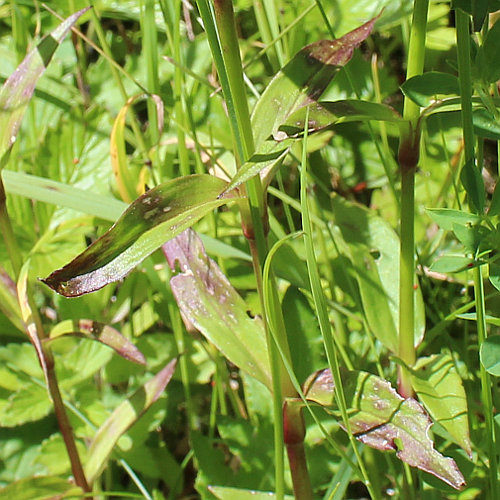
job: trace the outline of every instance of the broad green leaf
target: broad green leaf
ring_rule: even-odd
[[[25,385],[9,397],[6,405],[4,405],[0,411],[0,423],[2,427],[15,427],[29,422],[33,422],[41,419],[52,413],[53,405],[46,389],[33,383],[25,384]]]
[[[423,358],[419,358],[415,366],[411,368],[410,376],[412,385],[420,401],[428,412],[435,423],[439,423],[449,434],[457,444],[462,447],[470,457],[472,453],[470,439],[466,397],[461,379],[456,370],[450,354],[440,354]]]
[[[472,213],[451,209],[446,209],[426,209],[429,215],[442,229],[452,231],[455,225],[461,225],[465,226],[471,224],[477,224],[482,220],[479,216]]]
[[[280,126],[286,121],[289,116],[302,107],[318,99],[324,91],[336,73],[351,59],[354,50],[370,35],[377,17],[366,23],[336,40],[320,40],[305,47],[296,54],[277,74],[269,84],[257,103],[252,115],[252,121],[256,150],[258,152],[262,143],[278,132]]]
[[[126,122],[126,116],[130,108],[138,99],[143,98],[151,97],[156,105],[156,110],[158,118],[158,123],[160,127],[160,136],[164,121],[163,103],[158,95],[152,94],[149,96],[145,94],[141,94],[129,98],[118,114],[114,122],[110,138],[110,153],[113,172],[117,181],[118,190],[122,199],[128,204],[144,191],[144,186],[138,185],[138,180],[132,173],[127,157],[126,150],[125,130]]]
[[[111,327],[92,320],[82,319],[78,320],[66,320],[59,323],[51,330],[49,337],[51,340],[68,335],[92,339],[104,344],[115,350],[119,355],[128,360],[136,363],[145,365],[146,361],[142,353],[138,350],[136,346],[125,337],[117,330]]]
[[[321,40],[313,43],[303,48],[276,74],[259,99],[253,111],[251,119],[254,133],[255,149],[256,154],[240,168],[227,188],[228,191],[256,175],[270,164],[257,161],[260,155],[281,154],[290,146],[284,140],[287,136],[279,129],[293,113],[317,100],[340,69],[351,59],[354,49],[358,46],[369,36],[378,17],[371,20],[336,40]]]
[[[484,213],[485,201],[485,188],[484,183],[480,169],[476,167],[474,160],[470,160],[464,164],[461,171],[460,179],[467,193],[468,197],[469,203],[474,210],[480,214]]]
[[[25,330],[22,320],[17,295],[16,285],[5,270],[0,265],[0,311],[20,330],[24,332]]]
[[[485,108],[480,108],[473,111],[473,120],[474,130],[476,134],[481,137],[497,141],[500,140],[500,124],[496,118]]]
[[[464,225],[460,224],[453,224],[453,231],[458,240],[462,243],[467,254],[471,254],[476,255],[481,247],[483,250],[488,243],[492,230],[482,225],[476,224],[475,225],[469,224]]]
[[[98,430],[91,443],[88,453],[89,458],[85,466],[85,475],[90,484],[97,478],[113,448],[118,440],[148,409],[161,395],[169,382],[174,372],[177,361],[174,359],[142,387],[124,401],[115,409],[111,415]]]
[[[351,429],[355,437],[367,445],[380,450],[397,451],[397,457],[410,465],[430,473],[458,490],[465,485],[464,478],[451,458],[444,457],[435,449],[428,435],[429,429],[432,423],[420,404],[412,398],[404,399],[395,391],[387,381],[366,372],[350,371],[342,377],[347,406],[350,416],[349,421]],[[334,385],[331,372],[327,369],[312,375],[304,387],[306,398],[321,405],[328,411],[334,404]]]
[[[497,82],[500,78],[500,22],[497,20],[493,26],[488,31],[484,40],[483,44],[479,47],[476,60],[476,63],[479,67],[479,72],[483,80],[488,84]]]
[[[388,223],[361,205],[351,203],[339,196],[335,196],[331,199],[336,224],[340,229],[343,238],[348,247],[346,251],[351,259],[360,291],[363,306],[369,326],[380,342],[393,352],[397,352],[398,346],[397,330],[399,322],[399,240],[394,231]],[[425,329],[425,315],[421,292],[418,287],[415,292],[416,316],[414,336],[415,340],[415,345],[419,345],[423,337]]]
[[[500,336],[494,335],[485,339],[481,346],[480,351],[480,359],[482,364],[487,372],[499,378],[500,374]]]
[[[86,7],[67,18],[53,32],[42,39],[35,49],[29,53],[11,76],[6,81],[0,91],[0,169],[4,161],[4,156],[14,143],[26,108],[32,96],[37,82],[49,63],[55,51],[70,29],[77,21],[90,7]]]
[[[460,95],[459,83],[457,77],[452,74],[432,71],[423,74],[415,76],[406,81],[401,85],[401,89],[404,95],[408,97],[421,107],[428,107],[434,101],[441,96]]]
[[[4,488],[0,489],[0,498],[7,500],[52,500],[56,498],[61,499],[68,498],[83,497],[83,491],[70,482],[55,476],[43,476],[41,477],[32,477],[16,481]]]
[[[1,173],[5,188],[7,193],[19,195],[35,200],[77,210],[86,214],[92,215],[104,220],[115,222],[127,207],[125,203],[114,198],[93,194],[88,191],[66,184],[49,179],[14,171],[2,170]],[[206,235],[200,235],[203,242],[209,253],[226,258],[233,258],[251,261],[251,257],[248,253],[244,252],[221,241]]]
[[[48,474],[53,474],[66,475],[71,473],[71,465],[68,459],[65,445],[61,434],[57,433],[52,435],[41,443],[41,447],[40,452],[34,462],[43,466]],[[85,460],[87,450],[82,441],[77,441],[76,443],[79,454],[83,461]]]
[[[452,273],[461,272],[474,267],[479,263],[471,258],[463,256],[446,255],[439,258],[430,266],[430,270],[435,272],[444,273]]]
[[[309,112],[307,112],[307,107],[303,107],[291,114],[283,124],[279,128],[277,135],[281,132],[284,133],[284,137],[297,137],[303,134],[305,127],[306,114],[308,113],[308,132],[310,133],[322,130],[333,125],[347,122],[372,120],[403,123],[402,117],[393,109],[386,105],[367,101],[357,100],[342,100],[330,102],[328,101],[316,102],[309,105]]]
[[[490,263],[489,266],[489,280],[494,287],[498,290],[500,291],[500,267],[499,265],[494,263]]]
[[[222,500],[272,500],[276,498],[275,493],[241,489],[237,488],[218,486],[209,486],[208,488],[211,493],[213,493],[216,498]],[[284,499],[287,500],[293,500],[294,497],[285,494]]]
[[[272,388],[265,335],[262,323],[259,318],[250,318],[247,312],[249,307],[232,286],[215,262],[207,256],[200,240],[194,231],[188,230],[163,245],[163,250],[170,266],[174,271],[177,267],[181,272],[171,279],[171,288],[180,309],[184,316],[234,364],[269,387]]]
[[[202,174],[177,178],[166,182],[148,191],[131,204],[111,228],[88,248],[67,265],[54,272],[42,281],[59,293],[67,297],[74,297],[97,290],[112,282],[122,279],[136,266],[165,242],[193,224],[212,210],[228,202],[229,198],[218,198],[227,183],[216,177]]]

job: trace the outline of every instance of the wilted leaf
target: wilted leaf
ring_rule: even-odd
[[[83,497],[83,491],[70,482],[55,476],[45,476],[41,477],[33,477],[20,480],[13,483],[4,488],[0,489],[0,497],[6,500],[52,500],[56,498],[62,499],[68,497],[74,498],[77,497]]]
[[[89,458],[85,466],[85,475],[89,483],[92,483],[98,476],[113,448],[117,441],[147,410],[161,395],[169,382],[174,372],[177,361],[174,359],[164,368],[138,390],[118,406],[100,428],[91,443],[88,453]]]
[[[460,446],[471,456],[472,451],[470,439],[466,397],[461,379],[456,370],[450,355],[446,354],[441,354],[423,358],[419,358],[415,366],[411,369],[410,376],[413,389],[435,423],[439,423],[450,435],[456,443]]]
[[[0,168],[5,154],[14,143],[26,108],[32,96],[37,82],[49,63],[55,51],[73,25],[90,7],[86,7],[67,18],[50,34],[43,38],[36,48],[29,53],[15,71],[7,80],[0,91]]]
[[[84,319],[78,320],[66,320],[59,323],[51,330],[49,338],[53,339],[68,335],[92,339],[102,343],[112,348],[121,356],[126,359],[139,364],[145,365],[146,361],[143,354],[138,350],[136,346],[125,337],[117,330],[111,327],[95,321]]]
[[[247,312],[248,308],[245,302],[232,286],[215,262],[206,255],[203,245],[194,231],[188,230],[166,243],[162,248],[173,271],[179,265],[180,273],[171,279],[171,287],[180,309],[184,316],[233,363],[271,388],[270,370],[264,331],[261,320],[257,318],[250,318]]]
[[[148,191],[131,204],[111,228],[88,248],[67,265],[53,273],[42,281],[59,293],[68,297],[74,297],[97,290],[126,276],[132,269],[169,239],[178,234],[215,208],[228,202],[227,198],[218,198],[227,183],[216,177],[208,175],[192,175],[168,181]]]
[[[487,372],[494,376],[499,377],[500,375],[500,335],[495,335],[487,338],[485,340],[482,344],[480,350],[480,359],[482,364]]]
[[[428,434],[432,422],[418,402],[411,398],[403,399],[391,386],[387,381],[366,372],[350,371],[343,375],[343,383],[351,430],[356,438],[369,446],[381,450],[394,450],[402,461],[436,476],[458,490],[465,485],[464,479],[452,458],[444,457],[435,450]],[[319,404],[327,409],[334,404],[334,385],[331,372],[327,369],[312,375],[305,385],[304,390],[307,399]]]

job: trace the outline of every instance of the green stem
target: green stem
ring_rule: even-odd
[[[415,213],[414,200],[415,173],[419,158],[419,148],[420,132],[418,124],[421,109],[416,104],[405,96],[403,117],[409,122],[408,130],[401,139],[398,157],[401,170],[401,200],[400,233],[401,245],[400,249],[399,318],[399,336],[398,355],[408,367],[415,363],[416,356],[414,344],[415,313],[414,300],[415,291],[414,286],[415,251],[414,220]],[[413,14],[408,51],[407,79],[417,75],[422,74],[424,65],[426,31],[429,0],[415,0]],[[413,395],[413,391],[408,370],[401,366],[399,370],[398,380],[399,390],[403,397],[409,397]]]
[[[0,173],[0,230],[13,268],[15,280],[19,275],[22,265],[21,253],[20,252],[13,231],[10,218],[7,210],[6,197],[3,181]]]
[[[474,146],[474,135],[472,117],[472,83],[470,61],[470,18],[465,12],[458,8],[455,10],[456,16],[457,49],[461,100],[461,108],[464,143],[464,160],[466,164],[475,161]],[[490,499],[499,499],[498,482],[498,466],[496,440],[490,377],[480,362],[480,373],[482,404],[483,404],[488,443],[489,465]],[[481,267],[475,267],[474,272],[474,290],[477,321],[476,321],[478,336],[478,350],[487,336],[484,290]]]

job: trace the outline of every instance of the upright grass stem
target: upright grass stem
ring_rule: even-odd
[[[399,338],[398,355],[407,366],[414,365],[416,358],[414,343],[415,313],[414,298],[415,270],[414,201],[415,174],[419,158],[420,132],[418,122],[420,111],[419,107],[405,96],[403,117],[409,122],[406,134],[402,136],[398,156],[401,172],[400,258],[399,295]],[[423,73],[427,19],[429,0],[415,0],[408,51],[407,79]],[[409,373],[405,367],[399,366],[399,390],[402,396],[409,397],[413,394]]]
[[[460,86],[462,122],[464,142],[464,160],[466,164],[475,162],[474,145],[474,134],[472,116],[472,85],[470,57],[470,17],[458,7],[455,11],[456,19],[456,26],[459,78]],[[484,412],[488,443],[490,496],[491,500],[499,498],[497,448],[496,444],[495,425],[493,417],[492,389],[490,377],[480,362],[481,395]],[[473,269],[476,316],[476,321],[478,336],[478,348],[480,348],[487,335],[484,290],[481,266]],[[481,164],[476,167],[481,169]]]

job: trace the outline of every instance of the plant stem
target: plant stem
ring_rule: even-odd
[[[6,196],[4,186],[0,170],[0,229],[12,266],[14,273],[14,278],[17,279],[22,266],[21,254],[18,247],[13,231],[10,219],[7,211]]]
[[[414,195],[415,173],[419,158],[419,148],[420,132],[418,122],[420,111],[419,107],[405,96],[403,116],[409,123],[407,132],[402,136],[398,156],[401,172],[400,258],[399,309],[399,337],[398,356],[408,366],[414,365],[416,357],[414,342],[415,317],[414,294],[415,243],[414,228]],[[415,0],[408,51],[407,79],[422,73],[424,65],[426,29],[429,0]],[[399,391],[403,397],[410,397],[413,393],[409,373],[405,367],[400,366],[398,377]]]
[[[458,7],[455,11],[456,19],[457,46],[462,115],[462,122],[464,142],[464,163],[475,162],[474,145],[474,134],[472,118],[472,83],[470,61],[470,17]],[[487,434],[489,455],[489,467],[490,499],[499,499],[498,482],[498,468],[495,426],[493,415],[493,407],[491,389],[491,380],[482,363],[480,363],[481,394]],[[476,312],[476,321],[478,336],[478,350],[487,336],[484,290],[481,266],[473,269],[474,277],[474,288]],[[480,164],[477,168],[481,168]]]

